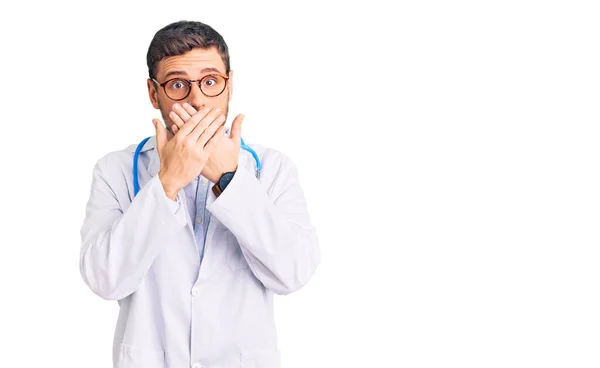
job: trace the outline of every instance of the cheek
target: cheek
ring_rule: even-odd
[[[169,111],[172,109],[173,101],[167,98],[163,94],[159,94],[158,101],[159,107],[160,105],[161,110],[168,111]]]
[[[228,104],[229,102],[228,97],[229,96],[224,93],[216,98],[215,99],[214,97],[212,101],[207,101],[207,106],[215,107],[219,107],[220,108],[224,111],[228,108]]]
[[[174,102],[172,100],[163,98],[161,98],[157,101],[159,102],[159,107],[163,113],[164,114],[168,115],[169,112],[172,111],[173,106]]]
[[[172,111],[172,107],[173,103],[160,100],[159,101],[159,108],[161,112],[163,119],[168,126],[171,126],[173,123],[172,119],[169,117],[169,113]]]

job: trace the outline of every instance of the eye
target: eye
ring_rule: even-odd
[[[204,83],[207,87],[211,87],[215,86],[218,82],[215,78],[211,77],[212,78],[207,78],[204,82]]]
[[[170,83],[170,88],[175,89],[182,89],[186,87],[186,86],[183,81],[179,80],[175,80]]]

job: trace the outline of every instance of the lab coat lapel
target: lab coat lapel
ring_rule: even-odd
[[[204,254],[204,259],[210,258],[211,249],[215,232],[218,227],[222,227],[224,226],[218,219],[213,216],[211,216],[207,232]],[[147,142],[148,147],[154,147],[151,153],[148,171],[151,177],[155,176],[160,171],[160,159],[156,145],[155,136]],[[248,159],[248,155],[243,154],[241,150],[238,160],[238,170],[250,170],[254,173],[254,166],[248,167],[250,160],[253,166],[255,161]],[[206,263],[200,270],[198,277],[200,279],[209,277],[213,272],[216,267],[216,264]],[[212,190],[213,183],[211,181],[205,206],[208,207],[216,200],[216,197]],[[192,221],[187,215],[186,217],[187,226],[189,235],[193,241],[195,247],[195,238]],[[184,207],[187,214],[188,212],[187,205],[183,189],[178,194],[179,201]]]
[[[224,255],[224,252],[215,252],[214,247],[219,246],[226,246],[226,244],[222,244],[218,245],[214,244],[214,238],[217,231],[221,232],[222,230],[226,228],[214,215],[211,215],[206,237],[203,264],[198,275],[198,280],[202,281],[208,279],[219,266],[219,260],[214,258],[213,252],[222,256]],[[238,170],[247,170],[248,161],[246,155],[240,154],[238,161]],[[207,209],[216,199],[216,197],[212,190],[214,183],[210,182],[210,186],[208,192],[206,204]],[[219,240],[224,240],[228,238],[223,238]],[[206,260],[211,260],[208,262],[204,261]]]
[[[160,167],[160,160],[156,146],[156,137],[152,137],[147,143],[148,146],[154,148],[150,153],[150,160],[148,168],[148,171],[150,175],[150,177],[154,177],[159,171]]]

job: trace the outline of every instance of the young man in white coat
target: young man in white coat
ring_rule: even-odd
[[[242,114],[235,118],[228,136],[224,127],[232,92],[233,75],[226,43],[214,29],[202,23],[181,21],[169,25],[158,31],[150,44],[147,57],[149,71],[148,88],[151,104],[161,112],[164,123],[155,118],[156,137],[105,156],[94,166],[91,192],[81,233],[80,271],[84,281],[94,293],[107,300],[117,300],[120,306],[114,341],[113,358],[115,368],[213,368],[245,367],[280,368],[280,359],[273,313],[273,295],[291,293],[307,283],[319,264],[320,254],[316,232],[310,221],[295,165],[283,153],[258,145],[250,145],[257,157],[241,147]],[[134,161],[138,167],[134,176]]]

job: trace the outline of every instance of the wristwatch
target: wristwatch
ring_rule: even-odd
[[[217,198],[222,192],[223,192],[234,176],[235,172],[235,171],[231,172],[228,172],[224,173],[218,181],[212,188],[213,192]]]

